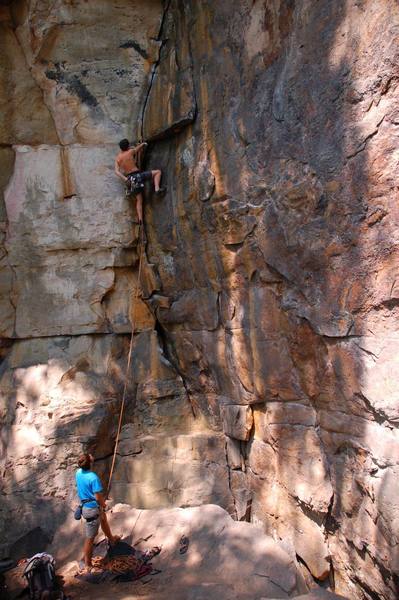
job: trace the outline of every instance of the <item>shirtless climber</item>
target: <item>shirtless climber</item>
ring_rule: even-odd
[[[117,156],[115,162],[115,172],[117,176],[124,180],[127,186],[127,194],[131,193],[136,196],[136,208],[139,221],[142,224],[143,216],[143,198],[141,190],[144,186],[144,181],[153,180],[156,195],[162,195],[166,192],[166,188],[160,188],[160,183],[162,174],[160,169],[149,171],[140,171],[139,167],[141,154],[147,143],[143,142],[132,148],[129,147],[129,141],[123,138],[119,143],[121,151]]]
[[[82,504],[82,515],[86,522],[85,527],[84,559],[86,571],[90,571],[92,564],[92,559],[94,540],[98,532],[100,525],[109,542],[113,544],[120,540],[120,537],[112,535],[105,511],[106,503],[101,482],[98,476],[92,470],[94,459],[91,454],[82,454],[78,460],[78,469],[75,476],[78,495]]]

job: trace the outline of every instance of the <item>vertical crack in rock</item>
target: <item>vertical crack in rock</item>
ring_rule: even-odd
[[[5,202],[5,193],[9,183],[13,176],[15,167],[15,150],[9,144],[4,144],[0,149],[0,155],[2,158],[2,172],[0,176],[1,180],[0,191],[0,211],[1,231],[0,229],[1,241],[0,248],[1,254],[0,259],[5,265],[5,270],[9,269],[11,272],[11,284],[8,290],[4,287],[2,294],[5,302],[7,302],[7,291],[8,293],[8,299],[12,308],[12,325],[8,326],[4,321],[8,311],[5,309],[5,315],[3,312],[3,326],[6,329],[2,332],[5,337],[13,338],[16,333],[16,312],[17,308],[16,303],[17,276],[15,268],[10,259],[7,244],[7,237],[9,233],[9,222]],[[5,158],[3,155],[5,152]]]
[[[335,589],[334,561],[334,557],[330,542],[330,535],[334,535],[339,528],[339,525],[335,519],[332,514],[333,510],[335,497],[335,493],[333,493],[331,498],[325,518],[324,522],[325,538],[329,552],[329,560],[330,566],[329,579],[332,589]]]
[[[190,405],[193,417],[197,419],[197,415],[195,409],[195,404],[192,398],[191,393],[189,389],[185,380],[184,375],[179,366],[178,359],[177,359],[173,350],[173,346],[168,338],[163,326],[159,321],[156,314],[149,305],[150,310],[152,311],[155,318],[155,329],[157,333],[162,345],[162,349],[167,359],[172,366],[175,371],[179,376],[185,390],[187,399]]]
[[[145,113],[148,101],[152,88],[153,82],[157,68],[160,62],[161,58],[161,52],[163,43],[161,39],[162,32],[164,25],[165,20],[172,0],[166,0],[166,5],[164,9],[159,30],[156,40],[160,42],[158,53],[158,59],[152,66],[148,88],[144,98],[140,122],[140,135],[141,139],[144,139],[144,123]]]
[[[193,67],[184,5],[173,0],[167,4],[158,38],[162,37],[158,60],[153,66],[148,93],[145,99],[142,116],[142,137],[148,140],[159,140],[173,136],[195,120],[197,107],[193,77]]]
[[[227,436],[224,444],[225,456],[227,473],[228,481],[228,485],[231,495],[233,501],[234,509],[234,513],[235,514],[231,515],[234,519],[234,520],[238,520],[238,515],[236,501],[234,493],[232,488],[231,473],[227,448]]]

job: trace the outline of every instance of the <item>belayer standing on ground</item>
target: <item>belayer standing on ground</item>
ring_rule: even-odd
[[[112,535],[105,511],[106,503],[102,485],[100,479],[92,469],[95,460],[91,454],[82,454],[78,460],[78,469],[75,476],[78,495],[82,504],[82,515],[86,522],[85,527],[84,560],[86,569],[92,568],[92,559],[94,540],[98,532],[100,523],[103,531],[109,542],[113,544],[119,541],[120,537]]]
[[[149,171],[140,171],[138,164],[140,161],[141,154],[144,148],[147,144],[144,141],[131,149],[128,139],[124,139],[119,142],[120,151],[117,156],[115,162],[115,172],[117,176],[124,180],[127,186],[128,193],[136,196],[136,208],[139,221],[142,224],[143,216],[143,198],[141,190],[144,186],[144,181],[152,180],[154,184],[155,194],[160,195],[165,194],[166,188],[160,188],[160,183],[162,174],[160,169]]]

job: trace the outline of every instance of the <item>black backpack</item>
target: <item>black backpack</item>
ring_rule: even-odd
[[[42,600],[42,598],[56,598],[60,600],[66,599],[63,593],[58,587],[55,572],[55,559],[49,554],[45,553],[41,553],[35,555],[29,559],[24,571],[24,575],[27,580],[29,588],[29,596],[30,600]]]

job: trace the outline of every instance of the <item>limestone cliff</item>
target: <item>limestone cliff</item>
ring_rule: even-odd
[[[129,341],[132,290],[137,280],[137,233],[133,210],[112,170],[119,137],[151,139],[146,168],[162,168],[169,193],[160,201],[147,192],[145,214],[148,241],[126,418],[111,495],[144,508],[218,503],[238,519],[262,523],[317,580],[332,579],[337,590],[355,599],[397,598],[399,577],[397,483],[399,452],[397,375],[399,362],[398,298],[398,155],[399,9],[396,1],[241,0],[237,2],[178,0],[22,1],[0,5],[0,137],[2,213],[1,302],[2,527],[7,533],[4,555],[12,543],[38,525],[48,538],[65,517],[73,497],[74,459],[82,447],[94,450],[104,477],[109,467]]]

